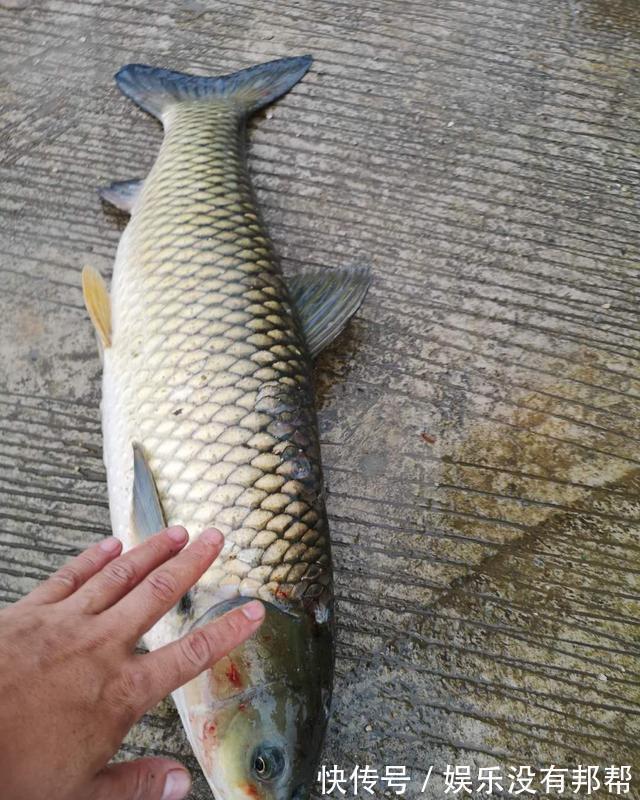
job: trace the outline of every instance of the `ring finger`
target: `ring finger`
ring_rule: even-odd
[[[78,605],[83,612],[94,614],[99,613],[109,608],[132,590],[154,569],[178,553],[188,541],[188,534],[183,527],[173,527],[157,533],[141,544],[131,549],[127,553],[113,561],[93,577],[78,591],[68,601]]]
[[[42,583],[21,600],[21,604],[45,604],[58,602],[72,595],[121,552],[121,543],[113,537],[109,537],[93,545],[59,569],[52,576]]]

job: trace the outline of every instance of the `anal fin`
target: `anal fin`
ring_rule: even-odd
[[[82,286],[85,305],[92,321],[103,348],[111,347],[111,308],[109,294],[104,280],[98,271],[93,267],[85,266],[82,271]]]
[[[167,526],[154,479],[143,450],[139,444],[133,442],[134,468],[134,477],[132,503],[132,523],[137,534],[142,541]]]
[[[294,276],[287,281],[292,299],[303,327],[309,351],[312,357],[316,356],[339,335],[363,301],[371,282],[370,270],[366,267],[354,267],[334,271],[324,270],[315,270]]]
[[[140,194],[143,184],[143,180],[139,179],[125,181],[114,182],[105,187],[101,187],[98,191],[99,196],[104,200],[120,210],[130,214],[136,201]]]

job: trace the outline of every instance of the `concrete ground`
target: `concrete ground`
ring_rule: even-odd
[[[292,93],[253,122],[249,155],[260,202],[287,273],[315,265],[371,264],[376,279],[366,303],[347,333],[318,362],[319,407],[338,591],[339,654],[333,714],[323,762],[344,767],[403,765],[414,776],[405,796],[441,798],[446,764],[479,767],[628,764],[640,771],[640,561],[639,518],[640,360],[638,207],[640,144],[640,4],[635,0],[252,0],[118,3],[93,0],[0,0],[0,598],[13,602],[84,546],[109,532],[98,407],[100,363],[80,292],[80,268],[90,262],[108,276],[124,218],[100,205],[95,186],[145,174],[160,142],[160,127],[116,92],[111,74],[131,60],[215,74],[279,56],[311,52],[315,68]],[[122,754],[173,753],[194,767],[173,708],[167,702],[146,717],[129,738]],[[193,798],[210,797],[202,778],[196,778]],[[419,792],[430,765],[435,769],[424,793]],[[628,796],[640,798],[640,777]]]

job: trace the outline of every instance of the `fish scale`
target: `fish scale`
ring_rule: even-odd
[[[241,594],[272,600],[330,591],[330,561],[309,357],[288,293],[256,211],[241,148],[244,124],[234,107],[190,104],[173,108],[159,156],[147,179],[127,232],[126,257],[119,258],[112,290],[113,338],[109,353],[113,373],[118,375],[129,427],[124,436],[141,444],[155,479],[167,525],[181,524],[193,533],[215,524],[227,537],[223,552],[201,582],[207,586],[237,586]]]
[[[110,295],[97,270],[83,269],[83,292],[102,348],[104,453],[113,530],[128,550],[165,525],[184,525],[193,537],[211,525],[225,533],[223,552],[178,605],[169,610],[144,637],[148,648],[160,647],[255,596],[265,603],[265,619],[255,635],[172,694],[189,740],[217,800],[306,800],[313,784],[329,712],[335,658],[331,561],[312,379],[312,359],[341,332],[366,295],[370,274],[362,268],[308,272],[284,280],[255,205],[245,158],[246,116],[290,89],[309,69],[309,56],[271,62],[218,78],[202,78],[142,65],[128,65],[115,76],[120,88],[139,105],[162,120],[166,136],[147,179],[113,184],[100,192],[103,198],[132,214],[119,243]]]

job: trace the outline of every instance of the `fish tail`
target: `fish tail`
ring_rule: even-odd
[[[302,78],[312,64],[312,56],[307,55],[276,60],[257,65],[232,74],[215,77],[201,77],[140,64],[127,64],[114,76],[121,91],[143,109],[161,119],[168,108],[176,104],[186,102],[215,102],[226,101],[238,107],[244,114],[248,115],[284,94]]]

